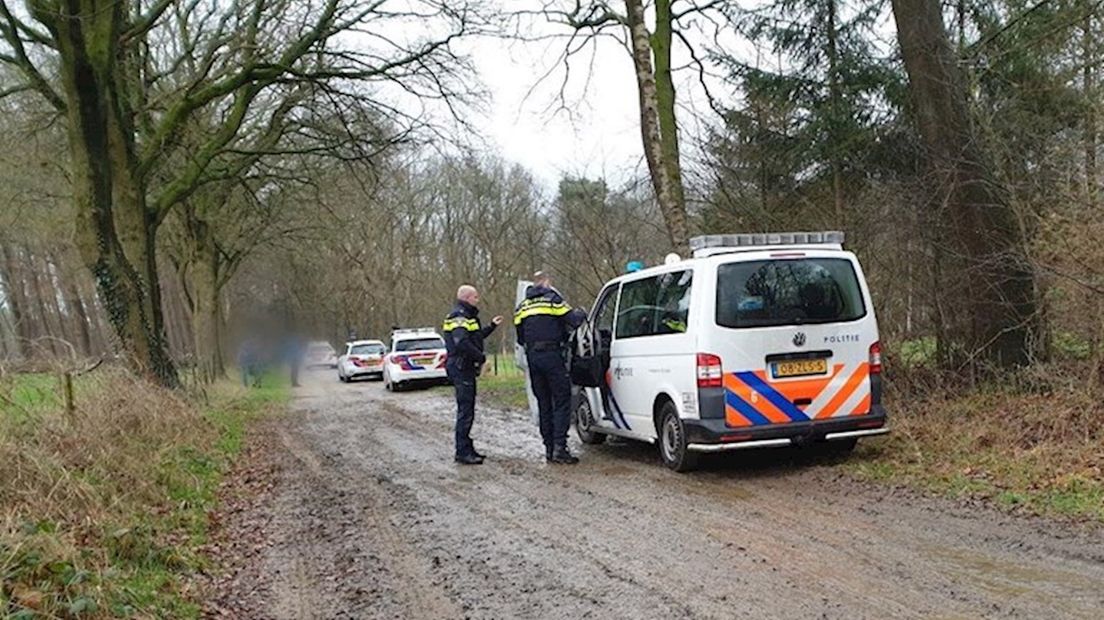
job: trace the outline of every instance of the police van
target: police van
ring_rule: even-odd
[[[670,255],[664,264],[626,274],[609,281],[599,294],[586,323],[576,335],[572,375],[578,386],[573,403],[575,427],[582,442],[596,445],[610,435],[657,443],[664,464],[678,472],[693,469],[700,453],[821,443],[830,450],[850,452],[858,439],[887,433],[886,414],[881,402],[881,351],[874,309],[861,266],[853,254],[843,249],[843,232],[832,232],[714,235],[691,239],[692,259]]]

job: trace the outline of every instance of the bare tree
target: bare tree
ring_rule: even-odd
[[[234,149],[243,129],[271,118],[262,112],[282,109],[268,97],[275,90],[295,91],[305,85],[339,93],[360,82],[393,83],[414,99],[427,96],[447,101],[460,93],[454,77],[465,67],[449,46],[468,30],[473,15],[466,5],[443,1],[333,0],[305,3],[292,0],[239,0],[227,4],[185,0],[159,0],[149,4],[124,0],[34,0],[28,3],[29,15],[20,15],[0,0],[0,62],[16,69],[21,80],[0,90],[2,94],[35,92],[65,118],[69,139],[73,199],[76,209],[77,247],[93,275],[121,346],[136,367],[171,386],[178,380],[165,345],[157,272],[156,231],[169,212],[213,177],[236,175],[240,169],[214,169],[226,149]],[[408,24],[414,19],[429,24],[413,41],[396,41],[382,34],[388,24]],[[213,130],[188,144],[188,133],[197,128],[197,118],[218,118]],[[411,118],[411,114],[391,105],[396,117]],[[361,45],[348,44],[353,34],[361,36]]]
[[[624,0],[622,11],[605,1],[545,2],[539,13],[551,21],[569,27],[575,33],[568,38],[562,57],[565,61],[583,49],[588,42],[611,33],[624,43],[632,58],[639,99],[641,139],[655,198],[658,203],[672,246],[683,253],[688,250],[690,232],[683,180],[676,108],[677,98],[673,76],[672,55],[674,40],[679,40],[694,54],[687,38],[680,31],[680,20],[719,8],[726,3],[721,1],[699,2],[688,0],[654,0],[654,24],[649,28],[647,6],[643,0]],[[704,65],[694,56],[698,71],[704,71]]]

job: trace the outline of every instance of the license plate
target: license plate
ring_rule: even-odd
[[[827,374],[828,366],[827,359],[781,361],[773,363],[773,377],[779,378]]]
[[[435,358],[433,355],[428,357],[421,357],[413,358],[413,361],[418,364],[424,364],[433,362]]]

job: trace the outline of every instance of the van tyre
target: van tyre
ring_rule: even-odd
[[[679,417],[675,404],[667,400],[660,409],[658,435],[657,442],[662,460],[667,467],[677,472],[686,472],[694,469],[698,466],[699,455],[689,450],[685,425]]]
[[[582,442],[589,445],[598,445],[604,443],[606,439],[606,435],[594,430],[594,419],[588,398],[584,394],[576,405],[573,416],[577,434]]]

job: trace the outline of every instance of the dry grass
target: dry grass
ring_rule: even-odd
[[[249,393],[228,385],[220,386],[214,408],[200,408],[176,393],[149,384],[119,369],[102,368],[79,380],[75,409],[70,415],[50,393],[53,377],[6,377],[0,388],[6,398],[0,400],[0,578],[0,612],[18,617],[194,616],[198,611],[178,585],[177,575],[202,563],[194,550],[202,540],[218,477],[237,448],[245,416],[272,399],[272,394]]]
[[[894,434],[886,441],[865,443],[850,466],[864,476],[905,483],[956,496],[991,500],[1004,507],[1035,513],[1104,521],[1104,408],[1094,387],[1083,380],[1084,368],[1037,366],[999,384],[970,389],[912,385],[892,390],[887,399]]]

